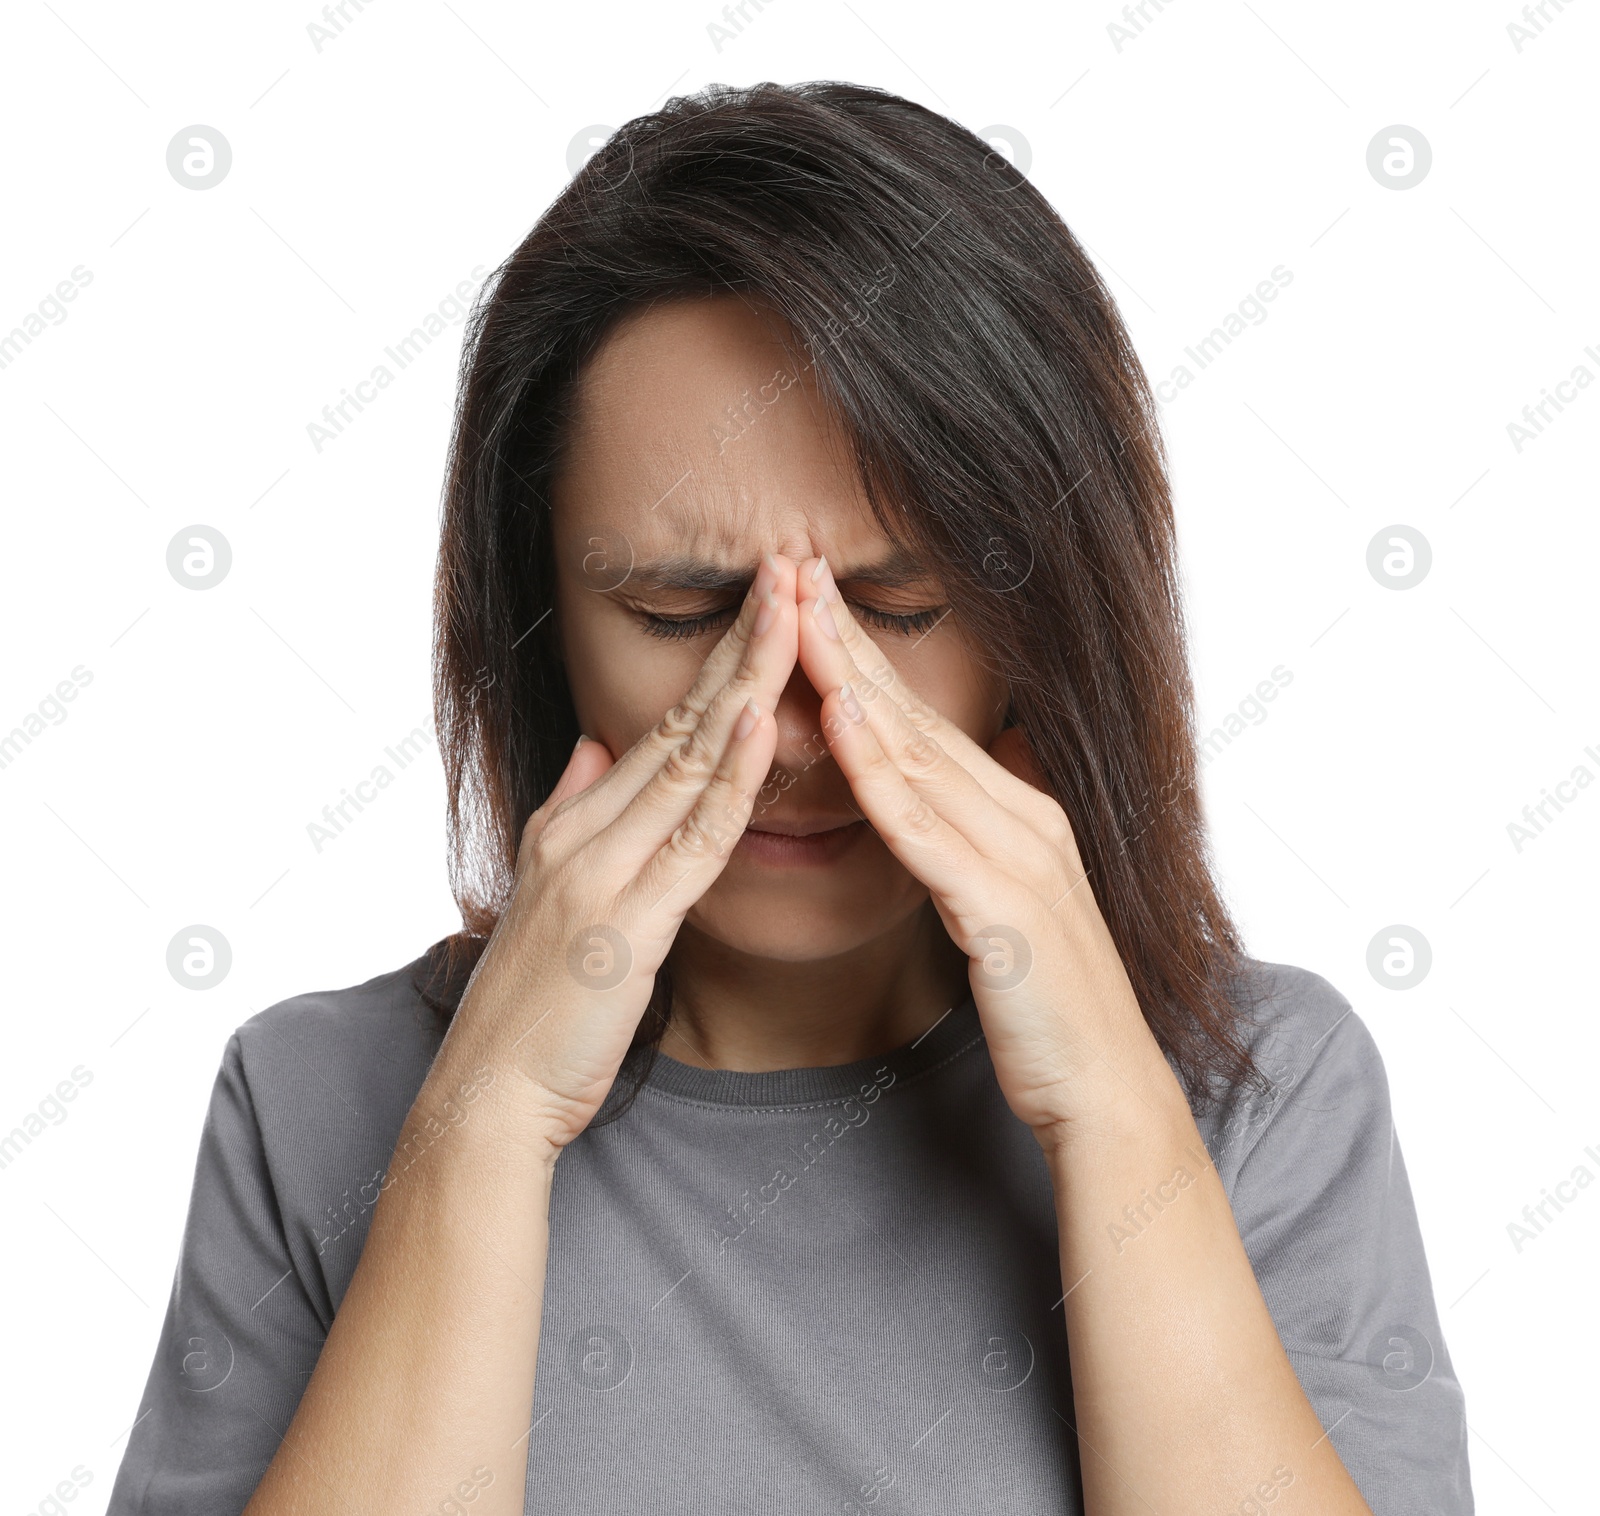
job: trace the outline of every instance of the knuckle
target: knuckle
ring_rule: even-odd
[[[702,805],[697,808],[703,828],[718,856],[726,853],[738,840],[748,822],[753,796],[727,778],[719,776],[708,790]]]
[[[738,705],[742,707],[743,699],[751,697],[759,688],[762,682],[762,675],[759,669],[747,662],[741,665],[730,678],[726,687],[728,697],[737,701]]]
[[[699,713],[686,698],[678,702],[663,716],[656,729],[660,738],[675,745],[680,744],[694,732],[699,722]]]
[[[574,800],[578,797],[568,797],[546,814],[542,826],[533,838],[533,845],[536,856],[549,859],[559,855],[570,841],[573,830]]]
[[[872,744],[861,757],[860,762],[867,774],[872,780],[881,780],[883,776],[894,772],[894,766],[879,744]]]
[[[928,836],[936,830],[938,825],[938,816],[929,804],[919,796],[913,796],[903,806],[900,819],[903,827],[910,833],[921,836]]]
[[[697,859],[720,850],[718,842],[722,830],[697,810],[684,820],[673,832],[671,846],[675,854],[686,859]]]
[[[927,775],[936,768],[942,754],[938,744],[923,731],[913,731],[902,744],[901,754],[904,765],[919,775]]]
[[[690,736],[670,750],[663,761],[661,772],[666,782],[673,786],[690,787],[702,781],[707,770],[706,758],[698,743]]]
[[[546,836],[550,817],[536,811],[523,826],[520,836],[517,853],[518,870],[537,868],[548,855],[548,843]]]
[[[523,850],[528,871],[536,877],[546,875],[553,866],[555,854],[546,828],[525,841]]]
[[[1069,820],[1059,806],[1051,804],[1046,813],[1042,828],[1050,845],[1060,853],[1076,853],[1076,837]]]

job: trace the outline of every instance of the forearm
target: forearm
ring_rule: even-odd
[[[527,1444],[547,1248],[547,1216],[553,1160],[532,1140],[514,1081],[502,1077],[464,1106],[458,1090],[474,1074],[436,1063],[406,1122],[374,1213],[363,1252],[288,1432],[249,1505],[245,1516],[457,1510],[469,1500],[474,1516],[513,1516],[523,1510]]]
[[[1176,1080],[1162,1064],[1132,1085],[1107,1091],[1092,1128],[1070,1131],[1046,1147],[1058,1214],[1065,1318],[1088,1516],[1176,1516],[1232,1510],[1267,1497],[1284,1516],[1368,1516],[1368,1508],[1328,1440],[1284,1352],[1238,1233],[1226,1194]]]

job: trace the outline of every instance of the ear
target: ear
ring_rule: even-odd
[[[988,754],[1015,776],[1041,792],[1048,793],[1046,781],[1021,727],[1011,726],[1001,731],[987,747]]]

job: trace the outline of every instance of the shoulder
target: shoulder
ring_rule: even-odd
[[[1297,1133],[1324,1149],[1359,1138],[1388,1140],[1390,1116],[1388,1084],[1381,1053],[1371,1031],[1350,1000],[1324,976],[1301,966],[1248,958],[1235,990],[1240,1038],[1251,1052],[1259,1082],[1229,1088],[1197,1119],[1224,1179],[1235,1178],[1257,1148],[1298,1148]]]
[[[347,987],[306,992],[276,1002],[240,1023],[228,1041],[212,1099],[202,1160],[218,1170],[222,1207],[267,1208],[317,1316],[328,1326],[353,1269],[377,1191],[413,1102],[442,1039],[445,1024],[417,989],[416,976],[430,961],[426,953],[412,962]],[[214,1228],[228,1224],[212,1214]]]
[[[1287,1063],[1291,1072],[1331,1055],[1334,1061],[1376,1059],[1377,1046],[1350,999],[1320,973],[1303,967],[1247,957],[1236,993],[1244,1036],[1257,1062]]]
[[[346,987],[309,991],[276,1002],[236,1027],[229,1048],[257,1102],[292,1100],[299,1094],[311,1099],[340,1092],[356,1095],[383,1085],[430,1063],[444,1032],[444,1022],[421,998],[414,979],[427,956]]]
[[[237,1026],[224,1053],[215,1101],[246,1105],[281,1202],[292,1206],[294,1191],[314,1185],[318,1205],[327,1203],[322,1193],[337,1178],[385,1164],[441,1042],[445,1023],[420,995],[414,977],[429,957],[425,954],[409,963],[347,987],[305,992],[272,1004]]]

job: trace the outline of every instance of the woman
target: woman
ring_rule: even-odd
[[[165,1332],[110,1509],[154,1513],[642,1511],[1470,1512],[1462,1398],[1444,1348],[1376,1046],[1346,1001],[1316,974],[1247,957],[1207,869],[1167,485],[1149,389],[1109,296],[1071,234],[1032,187],[963,129],[893,95],[830,84],[711,91],[629,124],[594,157],[498,273],[468,332],[440,550],[436,695],[464,931],[400,970],[255,1015],[229,1041],[214,1094]]]

